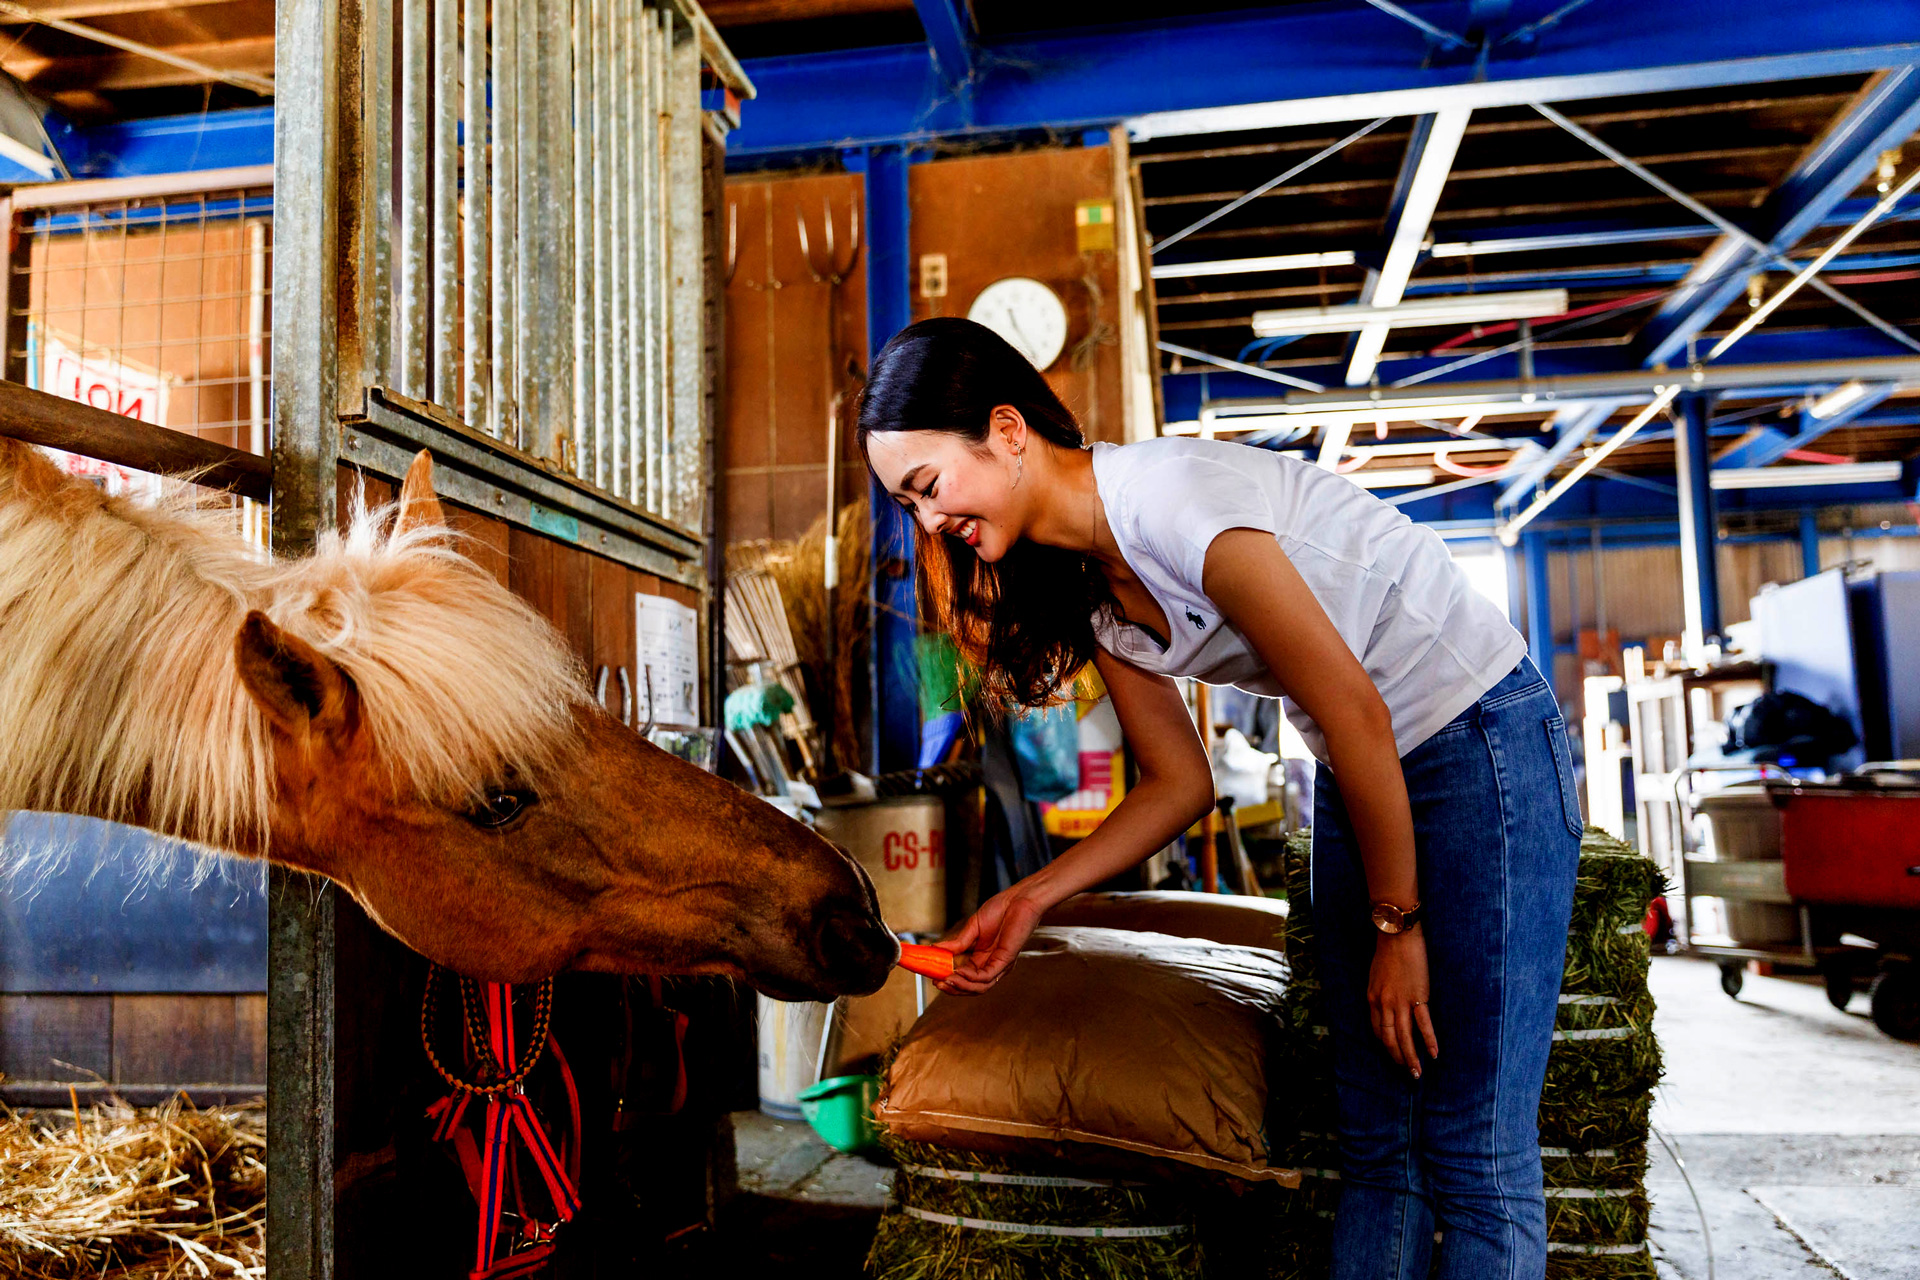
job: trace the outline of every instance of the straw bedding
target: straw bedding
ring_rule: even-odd
[[[131,1108],[115,1103],[77,1111],[22,1114],[0,1108],[0,1275],[28,1280],[172,1280],[176,1277],[264,1277],[265,1125],[262,1103],[200,1111],[178,1101],[154,1108]]]

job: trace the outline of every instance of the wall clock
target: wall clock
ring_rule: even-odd
[[[1047,369],[1057,360],[1065,344],[1067,329],[1067,311],[1058,294],[1046,284],[1030,277],[1006,277],[987,286],[973,299],[967,317],[997,332],[1041,370]]]

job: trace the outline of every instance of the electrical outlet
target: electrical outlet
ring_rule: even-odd
[[[919,259],[919,293],[922,298],[944,298],[948,292],[948,263],[946,254],[930,253],[921,255]]]

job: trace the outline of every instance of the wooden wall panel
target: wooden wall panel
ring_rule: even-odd
[[[1125,441],[1123,363],[1117,329],[1123,319],[1118,262],[1113,250],[1078,251],[1074,208],[1080,200],[1115,200],[1117,190],[1112,149],[1105,146],[1032,150],[935,161],[910,168],[912,264],[917,277],[919,256],[937,252],[947,255],[948,294],[943,298],[914,298],[914,318],[965,314],[977,294],[988,285],[1007,276],[1029,276],[1048,284],[1063,299],[1069,318],[1066,350],[1046,372],[1049,383],[1079,419],[1090,440]]]
[[[461,507],[448,504],[445,508],[448,525],[465,539],[461,548],[465,554],[504,585],[508,585],[510,554],[509,525],[504,521]]]
[[[824,224],[831,208],[839,264],[848,263],[849,235],[856,209],[864,223],[863,178],[852,173],[741,179],[726,183],[735,228],[736,266],[725,295],[725,388],[719,447],[726,502],[718,530],[723,542],[798,536],[827,510],[825,479],[828,411],[836,389],[849,394],[855,383],[844,371],[849,358],[863,370],[866,362],[865,248],[839,285],[816,280],[800,245],[798,221],[804,217],[815,264],[826,269]],[[858,477],[864,473],[852,445],[850,407],[842,412],[840,502],[858,495]]]
[[[113,1081],[118,1084],[264,1084],[264,1016],[255,1018],[241,1008],[244,999],[264,1003],[264,997],[181,995],[115,995],[113,999]]]
[[[91,1072],[102,1078],[112,1077],[112,996],[0,995],[0,1073],[15,1081],[46,1080],[85,1081]],[[54,1059],[72,1064],[78,1071],[55,1066]]]
[[[719,532],[723,542],[797,538],[826,511],[825,462],[828,411],[835,390],[853,388],[842,372],[849,356],[863,369],[867,360],[864,255],[840,286],[817,283],[801,250],[796,218],[805,217],[816,265],[824,265],[823,206],[832,209],[843,263],[851,211],[863,198],[863,179],[852,173],[729,180],[726,191],[735,227],[735,273],[726,291],[726,378],[719,447],[726,499]],[[1046,149],[937,161],[910,170],[913,264],[925,253],[946,254],[950,292],[943,298],[914,300],[914,316],[964,314],[979,290],[1006,275],[1026,275],[1045,281],[1060,294],[1069,312],[1068,346],[1047,377],[1093,439],[1125,439],[1125,387],[1118,327],[1124,322],[1119,264],[1114,251],[1079,252],[1075,226],[1076,201],[1115,198],[1119,181],[1110,147]],[[866,470],[853,443],[850,401],[841,418],[839,502],[857,498]]]

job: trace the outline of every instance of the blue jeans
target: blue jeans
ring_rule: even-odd
[[[1546,1267],[1545,1222],[1537,1117],[1563,970],[1581,827],[1564,719],[1551,690],[1528,659],[1476,703],[1401,760],[1412,809],[1431,986],[1430,1013],[1440,1050],[1416,1082],[1388,1056],[1371,1029],[1366,993],[1377,934],[1370,921],[1371,898],[1349,818],[1331,773],[1322,765],[1316,781],[1311,894],[1336,1065],[1343,1186],[1334,1232],[1333,1280],[1426,1280],[1438,1230],[1440,1280],[1540,1280]]]

